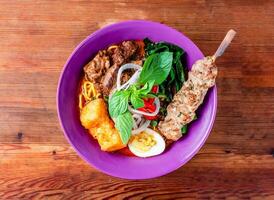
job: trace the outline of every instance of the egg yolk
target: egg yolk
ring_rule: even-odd
[[[152,147],[156,145],[157,142],[156,141],[154,138],[154,136],[146,133],[147,132],[142,132],[138,134],[133,136],[131,139],[131,144],[137,149],[141,151],[145,152],[149,151]]]

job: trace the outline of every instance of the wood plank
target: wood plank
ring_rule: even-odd
[[[136,1],[118,0],[89,1],[85,0],[46,1],[15,1],[1,0],[0,7],[0,120],[0,199],[183,199],[274,199],[274,40],[274,3],[270,0],[257,1],[225,0],[177,0],[168,1],[158,0],[154,1],[140,0]],[[144,19],[162,22],[181,31],[194,41],[206,55],[213,53],[227,30],[233,28],[239,33],[224,56],[218,61],[219,75],[217,82],[218,90],[218,112],[212,132],[204,146],[194,158],[180,169],[166,176],[151,180],[131,181],[111,177],[96,170],[80,159],[67,142],[59,126],[55,103],[55,96],[58,79],[64,63],[77,44],[94,31],[108,24],[129,19]]]

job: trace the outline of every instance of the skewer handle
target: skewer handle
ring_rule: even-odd
[[[213,56],[214,60],[218,57],[220,57],[224,52],[231,42],[236,34],[236,32],[232,29],[228,31],[225,37],[222,42]]]

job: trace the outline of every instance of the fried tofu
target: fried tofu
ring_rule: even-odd
[[[100,146],[103,151],[113,151],[121,149],[125,147],[121,140],[120,135],[117,129],[115,128],[114,123],[109,117],[106,104],[102,98],[100,98],[92,101],[85,105],[81,112],[80,116],[80,120],[83,126],[87,129],[88,129],[90,134],[96,139],[97,139]]]
[[[110,120],[108,114],[106,104],[103,99],[99,98],[100,99],[96,99],[90,102],[86,105],[83,108],[80,115],[80,120],[83,126],[87,129],[89,129],[100,126],[101,123],[107,120]]]

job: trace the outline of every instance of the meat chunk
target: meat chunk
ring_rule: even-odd
[[[107,51],[103,50],[105,51],[99,51],[99,53],[95,56],[93,60],[87,64],[84,68],[84,70],[88,77],[90,81],[98,81],[100,78],[110,66],[110,60],[108,54],[107,56]]]
[[[126,70],[122,73],[121,78],[121,85],[127,82],[135,72],[135,71],[131,69],[127,69],[129,70]]]
[[[121,44],[121,48],[123,52],[123,55],[126,60],[128,59],[137,51],[138,47],[135,43],[134,41],[125,41]]]
[[[101,51],[95,56],[93,60],[88,63],[84,68],[84,71],[90,81],[95,84],[95,87],[98,93],[102,93],[107,96],[115,84],[117,76],[117,73],[121,65],[132,61],[133,57],[139,58],[137,59],[142,59],[144,55],[138,55],[144,51],[144,46],[141,45],[141,42],[129,41],[123,41],[120,45],[116,46],[107,50]]]
[[[116,47],[118,48],[115,48],[114,52],[111,57],[112,57],[112,62],[118,66],[120,66],[125,60],[122,49],[120,47]]]
[[[118,66],[123,64],[129,60],[136,52],[138,48],[134,41],[124,41],[123,43],[116,48],[115,48],[111,57],[112,57],[112,63],[118,65]]]
[[[115,83],[117,77],[117,73],[119,69],[120,66],[115,64],[116,65],[114,65],[110,68],[109,69],[106,73],[101,82],[101,86],[103,94],[107,96],[109,95],[110,91]]]
[[[88,79],[93,83],[94,83],[96,89],[100,94],[100,85],[99,83],[102,77],[105,73],[110,67],[110,59],[108,55],[107,51],[103,50],[105,51],[99,51],[99,53],[95,56],[93,60],[92,60],[84,67],[84,71]]]
[[[109,95],[110,91],[113,87],[114,83],[115,84],[117,76],[117,73],[121,65],[127,63],[125,62],[129,62],[131,58],[136,52],[138,48],[134,41],[124,41],[121,45],[114,49],[114,51],[111,57],[112,57],[112,61],[113,65],[108,69],[104,77],[102,78],[101,83],[102,90],[104,95]]]

